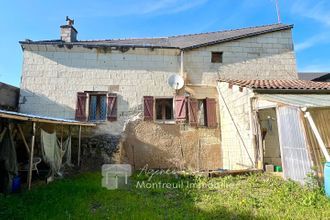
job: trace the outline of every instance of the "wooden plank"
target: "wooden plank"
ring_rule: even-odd
[[[86,126],[95,127],[96,125],[97,124],[89,123],[71,122],[59,121],[48,119],[50,120],[44,119],[34,118],[25,116],[13,115],[12,114],[0,113],[0,118],[15,119],[15,120],[28,121],[41,123],[45,123],[63,125],[73,125]]]
[[[29,163],[28,181],[28,187],[29,191],[31,189],[32,175],[33,158],[34,151],[35,139],[36,128],[36,124],[37,123],[33,122],[32,126],[32,130],[31,147]]]
[[[18,129],[24,144],[28,153],[29,154],[30,154],[30,150],[27,142],[24,136],[24,134],[20,125],[18,123],[17,125]]]
[[[80,164],[80,160],[81,148],[81,126],[79,126],[79,129],[78,140],[79,138],[78,143],[78,162],[77,163],[79,168]]]

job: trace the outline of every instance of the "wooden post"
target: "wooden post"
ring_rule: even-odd
[[[30,154],[30,150],[27,142],[24,136],[24,134],[20,125],[19,124],[17,125],[20,135],[21,133],[21,137],[28,153],[29,154]]]
[[[36,124],[37,123],[33,122],[32,127],[32,131],[31,146],[30,157],[29,164],[28,181],[28,187],[29,191],[31,189],[32,175],[33,158],[34,151],[35,139],[36,128]]]
[[[63,125],[61,125],[61,136],[60,143],[61,141],[60,145],[62,151],[63,149]]]
[[[78,139],[79,137],[78,144],[78,162],[77,163],[79,168],[80,164],[80,160],[81,148],[81,126],[79,126],[79,130]]]

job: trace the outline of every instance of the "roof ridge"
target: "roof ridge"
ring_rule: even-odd
[[[121,38],[104,39],[90,40],[79,40],[79,42],[96,42],[105,41],[124,40],[133,40],[152,39],[166,39],[179,37],[192,36],[207,34],[217,33],[221,33],[235,31],[250,29],[257,28],[268,27],[277,25],[290,26],[289,24],[277,23],[272,23],[274,24],[260,25],[240,28],[234,29],[229,29],[216,31],[204,32],[192,34],[181,34],[169,36],[157,37],[143,37]]]
[[[277,25],[290,26],[289,24],[278,23],[274,23],[272,24],[263,25],[257,26],[253,26],[240,28],[234,29],[229,29],[217,31],[206,32],[191,34],[186,34],[178,35],[168,36],[168,38],[178,37],[191,36],[206,34],[219,33],[229,32],[234,31],[242,30],[256,28],[268,27]]]

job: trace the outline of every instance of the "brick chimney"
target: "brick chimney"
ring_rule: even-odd
[[[73,27],[74,21],[75,20],[71,19],[67,16],[66,17],[67,24],[65,25],[60,26],[61,30],[61,40],[65,42],[73,42],[77,41],[77,34],[78,34],[77,30]]]

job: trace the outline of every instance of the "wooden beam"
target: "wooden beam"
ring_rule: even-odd
[[[79,129],[78,140],[79,138],[78,143],[78,162],[77,163],[79,168],[80,164],[80,160],[81,148],[81,126],[79,126]]]
[[[17,125],[18,129],[24,144],[28,153],[29,154],[30,154],[30,150],[27,142],[24,136],[24,134],[22,129],[20,125],[18,123]]]
[[[31,189],[32,175],[33,158],[34,149],[35,141],[36,125],[36,124],[37,123],[33,122],[32,126],[32,130],[31,147],[29,163],[28,181],[28,187],[29,191]]]
[[[55,124],[62,125],[73,125],[86,126],[95,127],[96,125],[97,124],[89,123],[71,122],[63,121],[59,121],[51,119],[44,119],[31,117],[25,116],[16,115],[3,113],[0,113],[0,118],[14,119],[16,120],[27,121],[43,123]]]

